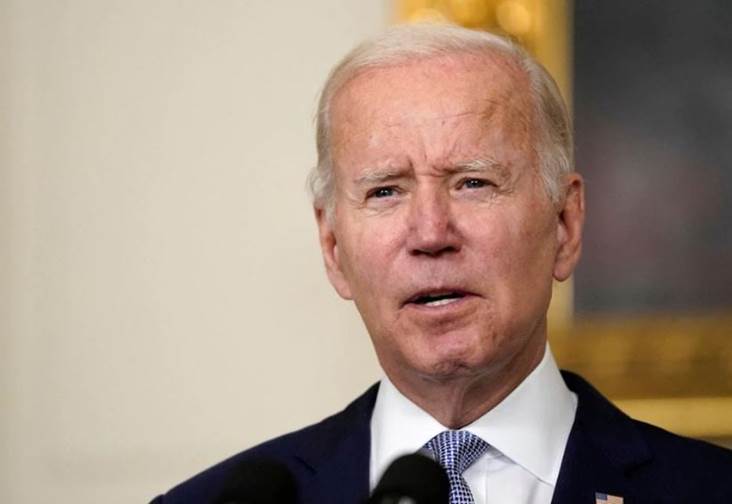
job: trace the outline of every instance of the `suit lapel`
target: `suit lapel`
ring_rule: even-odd
[[[302,502],[335,503],[355,503],[364,501],[368,497],[369,487],[370,436],[370,422],[378,389],[377,383],[341,412],[314,426],[310,435],[302,436],[296,451],[296,457],[309,471],[309,477],[303,479],[300,498]]]
[[[638,502],[631,482],[632,470],[652,460],[651,453],[631,419],[614,406],[590,385],[576,374],[562,371],[567,386],[578,395],[578,407],[574,423],[566,448],[552,502],[554,504],[595,502],[595,493],[604,493],[623,497],[626,504]],[[296,450],[296,457],[307,475],[302,479],[301,502],[336,503],[362,502],[367,498],[369,489],[370,423],[378,389],[376,383],[343,411],[312,427],[310,433],[301,437]]]
[[[648,448],[631,419],[615,407],[579,376],[563,371],[563,376],[569,388],[578,395],[578,406],[574,424],[566,448],[552,502],[553,504],[572,503],[595,503],[595,492],[622,496],[626,504],[637,502],[631,480],[633,469],[650,461],[652,457]]]

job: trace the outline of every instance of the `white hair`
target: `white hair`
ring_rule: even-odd
[[[325,210],[327,216],[331,216],[334,203],[333,193],[335,184],[330,149],[330,109],[333,98],[345,84],[367,69],[395,66],[409,60],[466,54],[480,56],[500,54],[509,58],[526,74],[535,111],[534,128],[538,137],[535,148],[539,164],[539,172],[549,198],[556,204],[561,200],[561,192],[566,174],[573,171],[573,141],[571,123],[567,109],[556,84],[548,72],[521,47],[506,39],[495,34],[448,25],[426,24],[396,26],[354,48],[332,70],[321,92],[316,119],[316,136],[318,161],[307,179],[315,206]]]

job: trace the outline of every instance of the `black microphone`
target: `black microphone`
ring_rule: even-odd
[[[233,468],[227,481],[221,493],[211,504],[292,504],[296,503],[297,493],[296,486],[293,476],[284,464],[266,459],[243,461]]]
[[[410,454],[398,458],[388,467],[368,500],[366,504],[448,504],[450,487],[447,475],[443,467],[433,460],[421,454]]]

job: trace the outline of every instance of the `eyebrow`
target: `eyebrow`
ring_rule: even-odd
[[[504,179],[510,177],[510,171],[507,166],[491,157],[485,157],[457,163],[452,166],[439,169],[449,174],[453,174],[481,172],[483,173],[490,172]],[[357,186],[380,184],[405,177],[411,170],[411,168],[388,168],[386,169],[376,169],[354,179]]]
[[[508,178],[510,175],[510,169],[503,163],[498,162],[495,158],[490,157],[486,157],[458,163],[455,166],[446,170],[451,173],[482,172],[491,172],[502,178]]]
[[[407,168],[403,168],[399,169],[377,169],[356,178],[355,180],[356,186],[378,184],[404,177],[410,170]]]

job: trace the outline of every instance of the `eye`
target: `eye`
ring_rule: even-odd
[[[477,189],[485,187],[491,185],[488,181],[481,179],[473,178],[469,178],[461,181],[458,185],[458,189],[466,188],[467,189]]]
[[[367,193],[367,198],[385,198],[393,196],[396,194],[396,188],[392,186],[388,186],[384,187],[378,187],[371,190]]]

